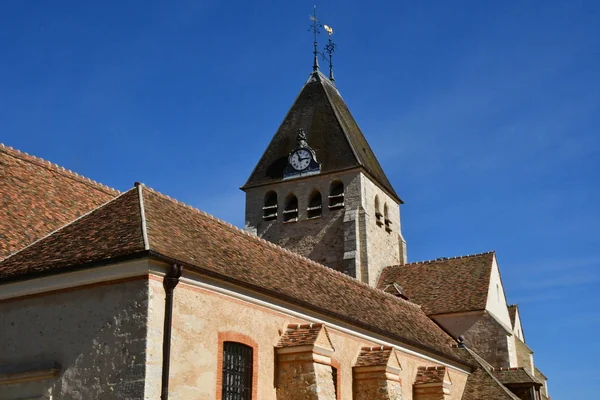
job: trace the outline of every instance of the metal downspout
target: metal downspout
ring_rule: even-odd
[[[161,400],[168,400],[168,389],[169,380],[170,358],[171,343],[172,327],[173,301],[173,294],[174,290],[177,285],[182,274],[182,266],[177,264],[173,264],[163,280],[163,284],[165,291],[165,313],[163,335],[163,351],[162,374],[161,396]]]

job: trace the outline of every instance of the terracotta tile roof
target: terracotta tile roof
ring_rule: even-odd
[[[151,190],[142,189],[143,209],[147,228],[148,248],[153,255],[178,262],[202,273],[274,296],[403,343],[408,346],[461,363],[461,353],[451,347],[455,342],[424,314],[418,306],[378,290],[340,273],[256,237],[206,214]],[[84,264],[144,252],[140,199],[136,189],[132,189],[105,205],[38,242],[0,262],[0,280],[23,279],[26,275],[71,268],[80,268]]]
[[[290,324],[280,339],[276,347],[282,348],[283,347],[290,347],[310,345],[315,345],[322,331],[323,330],[328,339],[327,332],[323,325],[319,323],[309,324]]]
[[[104,203],[118,195],[118,191],[106,187],[58,166],[0,144],[0,194],[2,203],[0,209],[0,260]]]
[[[492,372],[497,379],[505,385],[525,383],[529,383],[537,385],[541,385],[543,384],[526,369],[522,367],[517,368],[505,368],[493,369]]]
[[[384,366],[388,365],[391,357],[395,357],[393,348],[389,346],[379,346],[375,347],[365,347],[361,348],[360,352],[355,365],[357,367]]]
[[[295,101],[243,188],[281,181],[288,155],[296,146],[297,131],[301,128],[306,131],[308,143],[316,152],[317,159],[321,166],[321,173],[326,173],[361,167],[394,198],[401,201],[392,186],[372,150],[337,89],[333,85],[322,73],[318,72],[312,74]]]
[[[144,245],[141,226],[141,216],[137,190],[133,188],[90,213],[80,218],[7,258],[0,262],[0,281],[23,276],[35,276],[48,272],[57,273],[70,267],[92,262],[97,262],[144,251]]]
[[[484,310],[486,305],[494,252],[488,252],[480,254],[451,258],[446,258],[397,266],[388,267],[383,270],[379,279],[378,288],[383,289],[394,283],[400,284],[409,300],[422,306],[424,311],[429,315],[479,310]]]
[[[478,366],[468,377],[466,385],[463,393],[462,400],[480,400],[484,399],[505,400],[519,400],[519,398],[514,394],[495,377],[491,372],[492,368],[489,364],[470,349],[464,347],[465,354],[469,356],[471,361]]]
[[[443,383],[447,372],[446,367],[440,366],[433,366],[429,367],[418,367],[417,373],[414,384],[416,385],[420,384]]]

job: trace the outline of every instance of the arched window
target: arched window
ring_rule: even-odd
[[[308,206],[307,210],[307,214],[308,218],[316,218],[321,216],[322,212],[322,197],[320,191],[314,190],[310,197]]]
[[[284,222],[293,222],[298,220],[298,202],[297,197],[293,194],[289,194],[286,199],[285,206],[283,213],[283,218]]]
[[[270,191],[266,193],[264,200],[263,213],[263,220],[273,220],[277,219],[277,206],[278,208],[277,199],[277,193],[274,191]]]
[[[228,341],[223,343],[222,388],[222,399],[233,400],[252,400],[253,355],[253,351],[252,347],[236,342],[230,342]]]
[[[391,230],[391,222],[389,218],[388,212],[388,208],[387,203],[384,203],[384,221],[386,229],[386,231],[390,232]]]
[[[340,208],[344,207],[344,186],[342,182],[338,180],[331,183],[330,187],[329,202],[329,208],[332,209]]]
[[[382,215],[380,211],[380,207],[379,200],[378,196],[376,195],[374,200],[374,204],[376,220],[376,224],[379,226],[381,226],[383,224],[382,219]]]

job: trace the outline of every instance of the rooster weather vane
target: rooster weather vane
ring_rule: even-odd
[[[312,22],[309,30],[313,31],[314,40],[313,47],[314,45],[313,56],[314,54],[313,63],[313,72],[317,72],[319,68],[318,61],[318,57],[320,54],[322,58],[329,63],[329,80],[334,81],[333,71],[332,56],[336,46],[332,39],[333,30],[330,26],[323,24],[317,19],[316,12],[316,6],[314,6],[313,15],[308,16]],[[320,32],[320,27],[324,28],[328,35],[328,42],[325,46],[323,52],[318,51],[318,45],[317,36]]]

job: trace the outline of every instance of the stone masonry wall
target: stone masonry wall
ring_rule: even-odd
[[[363,260],[368,271],[368,283],[372,286],[376,286],[380,274],[383,268],[392,265],[398,265],[403,263],[406,249],[405,244],[401,235],[400,214],[399,205],[365,175],[361,173],[362,187],[362,204],[365,211],[365,225],[364,242],[360,244],[366,247],[367,260]],[[381,225],[377,225],[377,219],[375,213],[375,197],[377,196],[379,200],[379,209],[383,215],[385,205],[387,205],[388,211],[388,217],[391,222],[389,229],[385,228],[384,217],[381,217]]]
[[[0,302],[2,325],[0,332],[0,373],[12,373],[38,369],[56,363],[61,367],[60,375],[47,383],[43,390],[51,390],[53,400],[85,400],[144,399],[145,351],[148,285],[146,278],[128,281],[80,288]],[[0,399],[34,398],[42,395],[38,391],[42,389],[39,384],[35,383],[0,387]]]
[[[378,372],[373,376],[365,378],[355,377],[358,383],[355,385],[354,400],[370,400],[374,399],[383,400],[402,400],[402,389],[400,381],[388,379],[385,372]]]
[[[216,400],[221,387],[217,384],[217,371],[222,367],[219,363],[218,350],[219,332],[236,332],[255,341],[258,354],[255,366],[258,378],[256,400],[277,400],[277,364],[275,348],[282,333],[290,323],[303,323],[310,322],[279,311],[221,294],[209,289],[195,286],[184,280],[175,288],[170,386],[170,400]],[[351,399],[353,395],[353,368],[361,348],[365,346],[375,346],[379,344],[340,331],[327,325],[327,329],[334,351],[331,356],[332,364],[337,367],[339,380],[339,399]],[[414,382],[419,365],[437,365],[428,360],[399,350],[398,355],[402,370],[399,377],[402,382]],[[467,374],[451,368],[449,372],[453,383],[452,400],[460,399],[466,383]],[[151,302],[164,302],[163,289],[160,281],[150,279]],[[411,399],[413,386],[407,384],[402,387],[403,399]],[[324,376],[331,374],[331,367],[327,366],[323,371]],[[149,331],[160,331],[162,327],[150,327]],[[148,383],[159,388],[159,380]],[[157,318],[154,324],[163,324]],[[156,340],[154,347],[162,344]],[[186,279],[198,279],[188,275]],[[146,388],[150,392],[158,389]]]
[[[355,171],[337,174],[320,175],[286,181],[277,184],[248,189],[246,193],[246,230],[254,233],[263,238],[339,271],[344,271],[344,216],[346,212],[360,206],[360,196],[361,192],[359,174]],[[338,180],[344,183],[345,207],[340,209],[328,209],[328,199],[331,183]],[[265,194],[270,191],[276,191],[278,200],[278,216],[276,220],[268,221],[263,220],[263,207]],[[283,214],[286,198],[291,192],[298,198],[299,216],[296,222],[283,222]],[[318,190],[322,197],[322,216],[317,218],[308,219],[307,210],[309,199],[314,190]]]
[[[532,363],[532,353],[528,346],[518,338],[515,338],[516,352],[517,359],[517,363],[516,367],[522,367],[528,369],[533,375],[535,372]]]
[[[403,263],[406,259],[406,245],[401,234],[399,207],[397,203],[360,171],[354,170],[338,174],[318,175],[250,189],[246,193],[246,229],[265,239],[372,285],[376,285],[380,272],[384,267]],[[331,183],[337,180],[344,182],[344,209],[328,209],[328,197]],[[276,191],[278,199],[278,216],[276,220],[267,221],[263,220],[263,209],[265,194],[270,191]],[[291,192],[298,198],[299,214],[297,222],[283,222],[283,214],[286,198]],[[307,210],[309,199],[315,189],[321,193],[323,201],[321,217],[308,219]],[[388,217],[391,222],[389,232],[381,218],[382,226],[376,223],[374,201],[376,194],[379,198],[381,213],[388,205]]]
[[[315,362],[312,353],[303,353],[299,354],[281,354],[278,356],[277,369],[277,400],[303,399],[306,400],[336,400],[331,366],[324,363]]]
[[[510,362],[510,352],[508,342],[509,336],[505,329],[492,317],[486,312],[476,323],[472,325],[470,329],[464,333],[465,343],[489,363],[494,367],[498,368],[503,367],[511,367]]]

